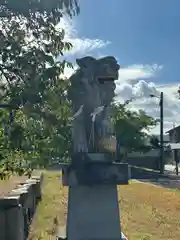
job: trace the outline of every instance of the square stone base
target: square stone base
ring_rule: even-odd
[[[62,169],[62,182],[64,186],[88,185],[109,184],[119,185],[123,185],[128,184],[129,177],[129,173],[128,164],[119,163],[103,162],[90,162],[83,165],[78,166],[68,165]]]
[[[118,199],[117,192],[117,187],[113,185],[101,185],[92,187],[82,186],[70,187],[69,190],[68,211],[67,220],[67,240],[78,240],[82,239],[91,240],[122,240],[121,235],[120,219]]]
[[[56,240],[68,240],[67,237],[66,230],[66,226],[60,226],[57,230],[56,236]],[[122,239],[120,240],[128,240],[125,235],[121,232],[121,237]]]

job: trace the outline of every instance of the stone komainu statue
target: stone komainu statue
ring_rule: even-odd
[[[73,142],[73,146],[74,152],[99,152],[99,142],[112,134],[112,130],[110,127],[110,105],[114,97],[115,84],[114,81],[118,79],[118,71],[120,67],[117,63],[116,59],[110,56],[98,59],[89,56],[76,60],[79,67],[75,74],[72,75],[70,79],[71,85],[68,94],[69,98],[72,102],[73,120],[72,132]]]

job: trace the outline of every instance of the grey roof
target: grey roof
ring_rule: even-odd
[[[176,150],[180,149],[180,143],[170,143],[166,145],[168,147],[172,150]]]
[[[171,132],[179,128],[180,128],[180,125],[177,126],[171,129],[166,132],[167,133]]]

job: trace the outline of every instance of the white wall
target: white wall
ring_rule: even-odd
[[[131,157],[158,157],[160,154],[160,150],[158,149],[153,149],[155,150],[151,150],[145,153],[139,152],[128,153],[128,155],[126,156]]]

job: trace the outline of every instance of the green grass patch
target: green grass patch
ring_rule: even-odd
[[[146,184],[132,182],[126,186],[118,186],[118,192],[121,214],[122,229],[125,234],[131,240],[179,240],[180,232],[180,192],[176,191],[171,191],[164,188]],[[56,224],[62,226],[66,223],[68,190],[67,187],[63,187],[60,182],[61,173],[53,172],[45,172],[45,176],[43,186],[43,200],[39,205],[30,230],[29,240],[49,240],[54,239],[56,228]]]

